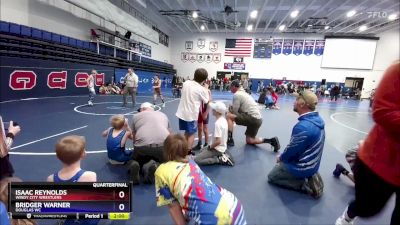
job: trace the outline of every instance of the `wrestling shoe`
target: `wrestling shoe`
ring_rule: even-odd
[[[280,143],[278,138],[277,137],[273,137],[271,140],[271,145],[273,146],[274,150],[272,151],[277,152],[278,152],[280,148]]]
[[[227,154],[226,153],[222,153],[219,157],[218,155],[219,163],[223,165],[234,166],[234,162],[232,158]]]
[[[339,178],[341,174],[346,174],[346,171],[348,174],[348,171],[340,164],[336,164],[336,167],[334,171],[333,170],[333,174],[335,178]]]

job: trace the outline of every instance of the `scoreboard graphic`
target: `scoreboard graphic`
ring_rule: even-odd
[[[257,38],[256,40],[255,38],[254,47],[253,58],[271,58],[272,52],[273,43],[272,39],[267,39]]]
[[[42,183],[22,182],[20,183],[13,183],[9,184],[9,206],[8,210],[10,218],[15,219],[119,219],[129,219],[132,211],[131,193],[132,187],[132,183],[88,183],[84,182],[76,183]]]

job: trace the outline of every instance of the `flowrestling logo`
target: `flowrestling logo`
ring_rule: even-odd
[[[21,91],[22,90],[31,90],[36,86],[37,82],[37,74],[33,71],[18,70],[14,70],[10,75],[9,83],[9,87],[13,90]],[[47,76],[47,84],[48,88],[53,89],[66,89],[67,85],[68,71],[51,71]],[[75,75],[74,85],[79,88],[82,87],[87,87],[87,83],[86,81],[90,74],[83,72],[77,72]],[[105,83],[105,73],[95,74],[95,85],[100,86]]]

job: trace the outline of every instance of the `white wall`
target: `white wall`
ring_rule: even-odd
[[[90,29],[95,28],[100,26],[105,27],[110,30],[115,30],[115,26],[102,20],[95,16],[68,3],[63,0],[0,0],[0,20],[6,21],[33,27],[68,36],[83,40],[90,40]],[[152,59],[170,63],[170,48],[167,47],[161,44],[156,44],[139,37],[134,38],[152,47]]]
[[[297,56],[292,54],[287,56],[282,54],[278,55],[272,55],[272,59],[255,59],[251,57],[245,57],[244,62],[246,65],[244,72],[249,72],[250,78],[277,79],[281,79],[285,77],[290,80],[319,81],[326,78],[328,82],[344,82],[346,77],[364,77],[364,95],[373,88],[375,87],[381,78],[383,72],[390,63],[399,58],[399,29],[388,31],[379,35],[381,39],[378,41],[373,70],[330,69],[320,67],[322,56],[310,55],[311,56],[301,55]],[[210,76],[216,76],[216,71],[228,71],[223,69],[224,62],[233,62],[233,57],[224,57],[225,38],[243,38],[247,37],[260,38],[269,38],[258,34],[252,36],[248,35],[239,35],[220,33],[201,33],[199,34],[178,34],[172,37],[171,49],[172,47],[171,55],[172,63],[177,70],[177,74],[184,77],[188,76],[192,77],[195,69],[201,67],[207,69]],[[189,61],[185,62],[181,62],[181,52],[187,52],[185,49],[185,41],[194,41],[194,49],[190,52],[201,53],[209,53],[209,41],[218,41],[219,48],[215,53],[221,53],[222,59],[218,64],[213,62],[209,63],[204,62],[200,63],[196,62],[193,63]],[[307,36],[299,34],[289,34],[284,36],[274,36],[274,38],[313,39],[325,39],[321,35],[311,35]],[[197,38],[206,38],[206,47],[200,50],[197,46]]]

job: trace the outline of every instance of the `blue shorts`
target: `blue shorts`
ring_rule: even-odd
[[[186,134],[187,134],[191,135],[196,133],[197,131],[197,121],[185,121],[181,119],[179,119],[179,128],[180,130],[184,130]]]

